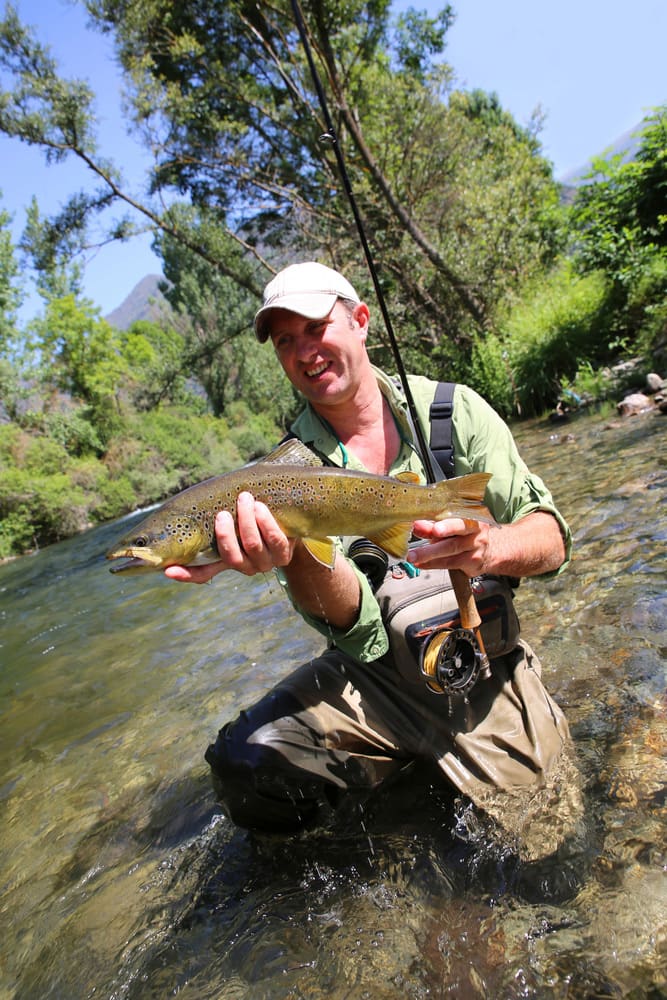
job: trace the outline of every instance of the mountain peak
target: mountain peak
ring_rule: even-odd
[[[104,318],[112,325],[119,330],[126,330],[135,322],[142,320],[157,320],[166,304],[166,301],[158,285],[164,281],[163,275],[150,274],[143,277],[134,287],[122,303]]]

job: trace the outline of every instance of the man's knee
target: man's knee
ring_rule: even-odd
[[[302,828],[311,822],[318,810],[318,800],[305,798],[298,789],[293,790],[283,789],[283,794],[278,794],[280,784],[278,780],[263,782],[264,788],[258,788],[258,772],[242,767],[221,766],[213,754],[214,746],[210,746],[204,755],[210,765],[213,789],[225,812],[235,825],[248,829],[269,832],[292,832]]]
[[[220,730],[216,742],[208,747],[204,756],[211,768],[214,791],[233,822],[242,827],[261,830],[289,831],[298,829],[309,823],[316,814],[322,794],[322,781],[302,768],[289,752],[289,741],[281,737],[281,728],[293,732],[297,724],[293,714],[301,708],[290,695],[274,693]]]

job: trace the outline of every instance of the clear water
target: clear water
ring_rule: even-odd
[[[274,581],[223,574],[210,587],[186,587],[152,575],[125,579],[110,574],[102,555],[126,526],[112,524],[0,568],[0,900],[2,927],[0,996],[23,998],[229,998],[235,1000],[398,1000],[402,998],[657,998],[667,993],[667,897],[666,874],[667,708],[664,677],[667,642],[665,418],[649,414],[620,422],[592,414],[561,429],[540,422],[521,426],[516,433],[527,462],[547,479],[575,532],[578,554],[567,574],[552,583],[524,582],[518,596],[524,632],[542,657],[547,685],[568,713],[584,783],[586,814],[579,831],[556,855],[535,863],[521,861],[487,832],[479,817],[425,780],[398,785],[330,827],[288,839],[254,838],[231,827],[214,803],[202,754],[218,727],[284,673],[319,650],[319,640],[295,619]]]

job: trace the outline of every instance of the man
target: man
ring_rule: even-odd
[[[238,825],[267,830],[291,830],[315,820],[323,803],[336,806],[343,794],[368,792],[416,761],[434,760],[446,780],[481,804],[488,790],[542,787],[557,764],[569,731],[563,715],[541,684],[539,661],[518,635],[491,662],[490,676],[480,678],[464,698],[442,698],[425,682],[416,657],[395,651],[371,582],[342,548],[332,570],[316,561],[299,540],[286,537],[268,508],[245,492],[238,497],[236,526],[230,513],[221,512],[215,521],[219,562],[203,567],[170,567],[165,574],[176,580],[204,583],[226,568],[250,575],[276,569],[296,609],[330,642],[327,651],[283,680],[259,702],[224,727],[206,754],[218,793],[229,815]],[[319,263],[308,262],[284,268],[266,287],[263,306],[254,318],[258,341],[270,340],[286,375],[306,400],[306,408],[292,426],[292,433],[329,464],[385,475],[413,472],[425,479],[402,393],[393,381],[371,365],[366,349],[370,310],[343,275]],[[417,594],[428,571],[459,569],[472,579],[489,573],[501,578],[557,574],[569,560],[570,533],[545,486],[522,462],[508,428],[486,403],[466,386],[455,387],[453,427],[456,476],[480,470],[492,473],[485,500],[502,528],[469,520],[416,521],[412,532],[423,543],[412,549],[406,567]],[[410,387],[428,440],[428,413],[437,383],[413,376]]]

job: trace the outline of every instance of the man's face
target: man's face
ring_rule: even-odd
[[[270,336],[277,356],[290,381],[315,407],[344,403],[354,392],[359,382],[359,376],[364,366],[368,365],[365,344],[368,327],[368,309],[362,302],[350,313],[342,302],[338,301],[328,316],[320,320],[312,320],[284,309],[274,309],[270,321]]]

